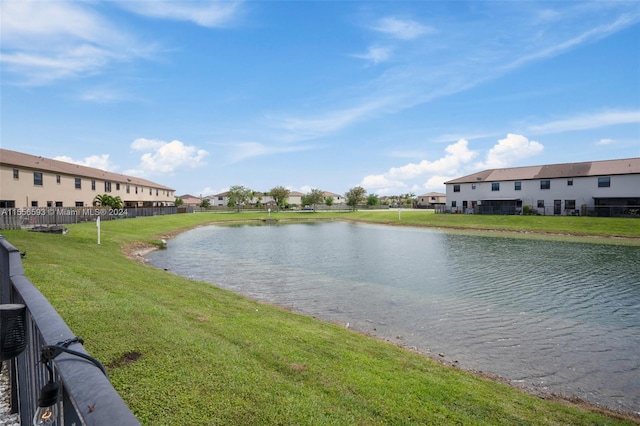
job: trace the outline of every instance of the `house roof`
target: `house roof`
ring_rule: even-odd
[[[446,197],[446,194],[435,192],[431,192],[429,193],[423,194],[417,197]]]
[[[69,175],[77,177],[92,178],[160,189],[174,191],[174,189],[145,179],[106,171],[99,169],[76,164],[18,152],[5,149],[0,149],[0,164],[59,174]]]
[[[629,159],[608,160],[587,162],[532,166],[497,169],[490,169],[448,181],[444,184],[483,182],[490,182],[524,180],[599,176],[633,174],[640,174],[640,158],[631,158]]]

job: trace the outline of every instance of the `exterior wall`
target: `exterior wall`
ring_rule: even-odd
[[[104,180],[79,176],[74,176],[5,165],[0,165],[0,200],[7,201],[15,201],[15,208],[46,207],[73,207],[80,203],[84,206],[92,206],[96,195],[108,194],[114,197],[119,196],[127,206],[160,205],[173,205],[175,200],[174,191],[163,188],[155,188],[148,186],[132,185],[125,182],[108,181],[111,185],[111,190],[107,191]],[[42,173],[42,185],[34,185],[34,172]],[[76,190],[75,183],[76,178],[81,178],[81,188]],[[13,178],[14,169],[18,169],[18,179]],[[92,189],[92,181],[95,182],[95,189]]]
[[[436,195],[426,194],[417,197],[417,205],[420,207],[432,207],[436,205],[446,205],[446,195]]]
[[[515,190],[515,181],[500,181],[500,191],[492,191],[492,182],[460,183],[460,192],[454,192],[454,184],[446,184],[447,209],[452,212],[457,210],[464,213],[463,206],[464,201],[467,201],[467,205],[470,210],[473,202],[481,204],[482,200],[521,200],[521,206],[529,205],[540,214],[554,215],[554,200],[561,200],[560,215],[570,215],[576,210],[580,210],[585,206],[588,211],[594,211],[594,197],[619,198],[638,196],[640,185],[640,174],[630,174],[628,175],[611,175],[602,177],[610,177],[610,187],[598,187],[598,176],[547,179],[550,183],[550,189],[540,189],[540,182],[545,179],[521,180],[521,190]],[[566,209],[566,200],[575,200],[575,209]],[[544,207],[538,207],[539,200],[543,203]],[[571,180],[573,185],[567,184]]]

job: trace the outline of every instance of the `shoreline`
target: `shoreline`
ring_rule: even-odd
[[[575,396],[566,395],[548,390],[548,391],[514,382],[508,378],[489,372],[462,367],[457,361],[447,361],[443,355],[420,351],[417,348],[374,335],[369,332],[350,329],[360,335],[393,345],[430,359],[443,366],[460,370],[475,375],[484,379],[504,384],[517,391],[545,400],[558,402],[615,418],[640,424],[640,412],[619,410],[587,401]],[[342,220],[349,222],[385,226],[401,226],[406,227],[429,228],[446,232],[452,232],[499,237],[526,238],[538,239],[537,238],[575,242],[599,244],[608,239],[638,241],[640,244],[640,238],[605,236],[590,236],[567,234],[548,233],[532,231],[517,231],[493,229],[480,229],[437,227],[425,225],[386,223],[380,223],[357,220]],[[144,256],[154,251],[166,248],[160,243],[156,244],[144,242],[128,243],[121,248],[121,252],[129,259],[142,264],[149,264],[150,260]],[[158,241],[170,239],[184,232],[206,226],[224,225],[232,222],[226,221],[215,221],[175,230],[156,237]],[[264,220],[242,220],[233,223],[247,223],[264,222]],[[309,218],[302,221],[324,221],[325,219],[313,219]],[[301,222],[296,219],[286,220],[281,222]],[[286,309],[277,305],[271,305],[277,308]],[[251,298],[245,295],[239,294],[243,297]],[[306,315],[299,312],[295,314]],[[312,317],[319,321],[325,321]],[[217,286],[216,284],[206,284]],[[594,241],[590,239],[599,239]]]

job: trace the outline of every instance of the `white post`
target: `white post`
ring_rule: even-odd
[[[97,231],[97,244],[100,245],[100,217],[99,215],[96,221]]]

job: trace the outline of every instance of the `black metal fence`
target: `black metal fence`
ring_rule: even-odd
[[[64,341],[73,341],[75,336],[49,302],[31,282],[24,276],[20,252],[0,234],[0,304],[21,304],[26,306],[26,349],[16,357],[8,361],[8,368],[11,385],[11,393],[12,411],[20,414],[21,424],[30,424],[38,404],[39,391],[49,380],[46,367],[41,361],[42,349],[48,346],[54,346]],[[51,361],[54,380],[60,386],[60,396],[57,425],[79,425],[95,426],[118,425],[141,425],[103,373],[96,365],[79,356],[62,352]],[[67,347],[78,353],[88,356],[81,343],[76,342]]]
[[[82,222],[96,221],[99,216],[101,221],[128,218],[174,214],[178,213],[178,208],[174,206],[167,207],[127,207],[119,209],[100,207],[61,207],[39,208],[35,207],[31,208],[0,208],[0,229],[13,229],[32,228],[40,226],[60,226]]]

